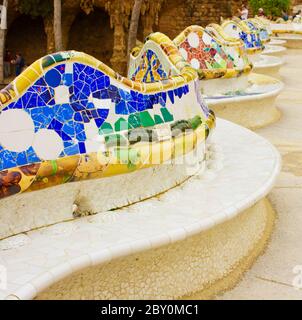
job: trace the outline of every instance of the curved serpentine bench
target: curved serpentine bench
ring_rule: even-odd
[[[291,22],[287,23],[271,23],[271,28],[273,33],[277,38],[278,39],[285,40],[286,42],[285,46],[288,48],[295,49],[301,49],[302,47],[302,24],[300,23],[296,23]]]
[[[276,44],[272,46],[270,43],[270,36],[268,31],[266,27],[257,20],[253,18],[242,21],[248,26],[248,28],[253,31],[258,32],[259,32],[260,38],[262,43],[265,44],[265,48],[262,53],[262,55],[281,56],[283,56],[286,52],[286,48],[282,46]]]
[[[257,55],[256,59],[252,50],[252,56],[253,56],[252,60],[254,60],[253,65],[253,70],[262,74],[268,75],[276,78],[280,78],[279,71],[283,64],[283,60],[277,57],[273,57],[265,55]],[[206,27],[207,31],[224,43],[232,43],[233,45],[242,46],[242,42],[238,39],[233,38],[228,35],[220,25],[216,24],[211,24]],[[251,54],[246,58],[251,59]],[[249,53],[249,48],[245,50]]]
[[[249,29],[247,25],[242,21],[227,20],[223,22],[221,26],[225,33],[234,38],[243,41],[249,55],[250,56],[261,52],[264,48],[264,46],[261,41],[260,34],[258,30],[253,30]]]
[[[194,173],[195,167],[188,170],[188,159],[196,159],[196,166],[204,161],[205,142],[215,123],[214,113],[210,112],[200,97],[197,72],[185,62],[172,42],[165,35],[158,34],[151,39],[171,67],[171,76],[164,75],[159,65],[157,69],[158,81],[150,83],[132,81],[119,75],[101,62],[86,54],[72,51],[49,55],[37,61],[29,67],[7,87],[0,92],[1,106],[0,129],[0,239],[36,228],[71,219],[77,216],[118,208],[160,193],[182,182]]]
[[[283,40],[279,40],[275,38],[271,38],[273,37],[273,33],[271,27],[271,22],[269,19],[262,17],[255,16],[254,18],[248,19],[250,20],[258,25],[260,25],[260,27],[266,29],[267,32],[269,37],[269,43],[268,43],[270,46],[275,45],[281,45],[281,46],[287,42]]]
[[[26,193],[0,200],[0,206],[7,200],[10,204],[19,203],[19,209],[14,216],[12,208],[4,221],[15,232],[14,226],[9,219],[13,217],[27,223],[34,219],[42,228],[0,240],[0,265],[8,271],[6,289],[0,289],[0,299],[168,299],[186,297],[201,291],[201,296],[207,298],[235,285],[240,278],[263,250],[271,234],[275,216],[266,196],[273,186],[280,169],[280,156],[274,147],[267,141],[246,129],[222,119],[217,119],[217,128],[211,133],[211,144],[197,158],[197,165],[176,168],[176,164],[167,163],[140,170],[132,166],[138,162],[131,162],[131,173],[91,180],[100,170],[91,165],[88,170],[78,169],[88,181],[67,184],[27,194],[31,197],[21,199]],[[104,71],[111,81],[97,81],[96,92],[102,89],[101,97],[92,95],[92,103],[100,109],[106,99],[117,97],[113,85],[119,86],[120,99],[110,111],[117,115],[116,108],[120,101],[127,99],[127,92],[138,91],[141,95],[137,102],[147,102],[142,98],[157,92],[161,95],[167,90],[166,105],[162,106],[165,100],[154,98],[153,103],[159,104],[178,120],[176,128],[192,129],[184,135],[171,128],[174,138],[161,134],[160,144],[164,149],[173,142],[175,155],[190,155],[193,147],[183,148],[188,137],[194,133],[196,144],[204,145],[204,140],[214,123],[214,118],[200,99],[196,73],[183,59],[176,48],[167,37],[158,33],[150,36],[145,45],[130,66],[130,70],[134,70],[134,77],[140,77],[144,82],[133,82],[117,75],[109,68]],[[106,67],[90,57],[76,53],[64,53],[65,70],[61,69],[62,61],[51,62],[50,71],[54,63],[61,75],[60,82],[57,76],[48,78],[57,89],[72,83],[89,81],[89,89],[94,83],[94,76]],[[83,206],[83,195],[100,209],[99,214],[61,223],[63,210],[57,215],[58,204],[65,206],[65,213],[74,199],[74,190]],[[137,203],[112,211],[104,212],[104,202],[112,210],[112,197],[120,205],[127,196],[130,203],[136,199]],[[50,226],[40,202],[44,205],[58,223]],[[33,214],[24,199],[38,207],[42,214]],[[144,201],[147,191],[154,195],[161,189],[166,191],[170,186],[174,188]],[[52,175],[56,177],[61,165],[55,160],[52,164]],[[152,117],[159,114],[154,104],[148,104]],[[125,171],[124,163],[118,163],[114,173]],[[71,67],[65,61],[70,61],[75,69],[70,80]],[[97,160],[103,160],[103,152],[98,149]],[[45,60],[62,59],[62,53]],[[66,99],[60,90],[55,99]],[[189,92],[177,90],[187,84]],[[89,115],[86,109],[79,110],[77,104],[77,112]],[[170,115],[166,124],[175,125]],[[158,153],[159,145],[157,139],[154,152]],[[134,142],[132,146],[142,146],[141,142]],[[134,105],[129,102],[127,106],[128,111]],[[92,61],[96,71],[91,72]],[[87,91],[83,88],[74,94]],[[22,211],[23,205],[27,206],[26,211]],[[145,154],[142,147],[139,154]],[[203,162],[204,166],[200,167],[198,162]],[[54,125],[47,130],[55,130]],[[69,196],[70,205],[65,200]],[[175,187],[176,179],[180,185]],[[86,161],[91,156],[86,154]]]
[[[286,52],[286,48],[282,46],[281,45],[285,43],[285,41],[279,40],[271,40],[272,31],[271,30],[269,26],[263,23],[264,22],[259,19],[255,18],[251,18],[244,21],[251,30],[258,30],[260,35],[261,43],[265,44],[265,48],[262,54],[276,56],[283,56]]]
[[[260,39],[263,44],[269,43],[270,39],[269,33],[266,27],[254,18],[251,18],[249,19],[241,21],[252,31],[259,32]]]
[[[174,41],[184,57],[193,67],[197,68],[201,83],[202,91],[208,105],[215,111],[217,115],[249,128],[255,128],[267,125],[279,119],[280,115],[279,111],[275,108],[275,100],[283,87],[282,82],[269,76],[251,73],[251,66],[244,50],[238,43],[233,41],[229,44],[220,40],[199,26],[192,26],[185,29]],[[208,60],[213,61],[221,65],[224,60],[225,71],[220,68],[210,67]],[[210,55],[207,53],[210,49]],[[199,64],[195,63],[197,59]]]
[[[266,196],[273,186],[280,170],[280,157],[277,151],[269,142],[246,129],[224,120],[217,119],[217,127],[212,136],[207,171],[188,180],[184,184],[156,197],[121,209],[75,220],[36,230],[0,241],[0,264],[9,270],[6,290],[0,290],[0,299],[172,299],[188,297],[210,298],[234,286],[263,250],[272,232],[275,216]]]
[[[232,20],[228,20],[223,23],[222,26],[226,33],[236,38],[243,40],[247,49],[251,60],[255,63],[258,59],[259,61],[260,53],[265,54],[276,56],[282,56],[286,51],[285,47],[279,46],[270,47],[268,43],[270,40],[269,35],[267,30],[264,26],[259,24],[256,19],[249,19],[242,21]]]
[[[275,39],[277,38],[273,37],[273,33],[271,27],[271,22],[269,19],[262,17],[255,16],[252,20],[253,22],[254,20],[265,28],[268,32],[270,38],[269,45],[272,46],[276,45],[279,46],[279,45],[283,46],[286,42],[285,40]]]
[[[207,103],[220,116],[227,119],[250,128],[254,128],[267,125],[279,119],[280,114],[275,105],[275,100],[283,87],[283,83],[278,80],[264,75],[250,74],[251,66],[247,59],[244,51],[238,46],[231,44],[226,46],[207,32],[202,27],[196,26],[192,26],[185,29],[174,41],[183,56],[198,72],[200,80],[202,93]],[[143,47],[134,49],[131,58],[129,73],[129,77],[133,76],[133,79],[145,81],[144,75],[152,63],[151,59],[142,59],[149,48],[148,39]],[[138,70],[134,72],[134,64]]]

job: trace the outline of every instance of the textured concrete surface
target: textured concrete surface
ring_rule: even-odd
[[[280,121],[270,126],[256,131],[261,135],[271,141],[278,149],[282,155],[283,161],[282,172],[274,189],[270,195],[270,199],[278,215],[275,229],[270,243],[265,253],[245,275],[241,282],[232,290],[217,299],[302,299],[302,79],[301,75],[302,71],[301,59],[302,55],[302,50],[288,50],[285,66],[281,70],[281,74],[285,83],[285,88],[276,102],[282,113]]]

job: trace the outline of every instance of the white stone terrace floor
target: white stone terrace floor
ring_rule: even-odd
[[[302,50],[288,50],[286,57],[285,55],[286,65],[280,70],[286,87],[277,100],[278,106],[283,114],[280,121],[256,132],[271,141],[278,149],[282,155],[283,161],[282,172],[275,187],[269,197],[278,214],[275,230],[270,243],[264,255],[259,258],[250,271],[246,273],[241,282],[232,290],[217,299],[302,299],[302,290],[296,290],[293,285],[294,278],[298,276],[302,286],[302,272],[296,275],[292,269],[298,265],[302,271],[302,63]]]

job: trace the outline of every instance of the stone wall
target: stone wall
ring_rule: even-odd
[[[134,0],[64,0],[62,10],[63,41],[65,49],[73,49],[89,53],[112,67],[120,73],[125,74],[126,66],[126,47],[131,11]],[[173,38],[185,28],[190,25],[197,24],[204,26],[212,22],[219,22],[220,17],[229,17],[236,12],[237,8],[241,5],[241,1],[214,0],[210,1],[204,0],[144,0],[142,8],[138,37],[141,41],[149,34],[154,31],[160,31]],[[54,51],[54,40],[52,24],[52,17],[39,18],[33,19],[29,16],[21,15],[16,4],[17,0],[9,0],[7,47],[14,52],[21,51],[24,55],[28,65],[41,56]]]
[[[72,25],[69,32],[69,37],[68,42],[66,48],[75,50],[89,54],[107,64],[110,64],[110,60],[113,52],[113,31],[110,27],[110,16],[103,10],[98,8],[88,15],[83,12],[79,12]],[[83,34],[85,35],[85,39],[83,39]]]
[[[301,9],[302,5],[302,0],[292,0],[291,5],[291,9],[290,13],[294,13],[298,10]]]
[[[46,35],[44,31],[44,26],[42,17],[32,19],[28,16],[24,15],[20,15],[17,19],[14,20],[9,29],[7,34],[6,41],[6,46],[9,50],[15,54],[20,51],[26,59],[26,63],[31,63],[40,58],[44,55],[47,50],[47,39]]]
[[[215,0],[210,1],[200,0],[177,0],[173,1],[166,1],[160,12],[159,24],[157,29],[173,38],[186,28],[186,27],[194,24],[204,26],[214,22],[219,23],[221,17],[225,18],[230,17],[235,14],[237,9],[241,2],[239,1]]]

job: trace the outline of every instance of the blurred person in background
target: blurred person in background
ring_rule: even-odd
[[[287,13],[288,12],[282,11],[282,15],[281,16],[284,21],[288,21],[289,19],[289,17]]]
[[[261,17],[265,17],[264,9],[263,8],[259,8],[258,12],[258,16]]]
[[[25,61],[21,53],[19,51],[16,55],[16,57],[12,62],[12,64],[14,64],[16,68],[16,70],[15,75],[17,76],[21,74],[23,70],[23,69],[25,66]]]
[[[247,7],[245,6],[247,5],[242,4],[241,11],[239,8],[238,10],[240,19],[243,20],[249,19],[248,18],[249,12]]]
[[[5,51],[4,62],[4,74],[5,78],[8,78],[11,74],[11,65],[12,55],[10,51],[8,50]]]

